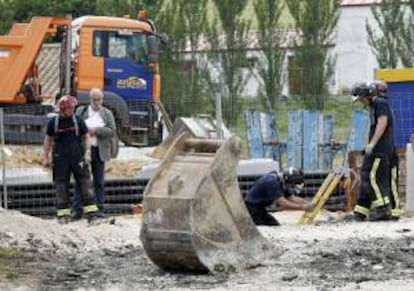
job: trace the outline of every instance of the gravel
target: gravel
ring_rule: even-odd
[[[279,227],[259,227],[260,232],[280,250],[285,250],[278,258],[270,257],[255,268],[234,272],[223,278],[210,275],[167,273],[156,267],[146,256],[139,238],[141,215],[121,216],[115,217],[115,221],[103,220],[97,225],[90,226],[83,220],[60,226],[55,220],[46,220],[25,215],[18,212],[0,209],[0,250],[19,249],[18,255],[5,255],[0,252],[0,269],[4,275],[0,275],[0,288],[22,290],[150,290],[158,289],[179,290],[214,290],[391,290],[414,290],[414,219],[406,217],[397,222],[340,222],[332,223],[332,216],[340,218],[340,214],[331,214],[329,218],[323,217],[318,221],[318,225],[304,226],[295,225],[301,215],[297,212],[278,212],[274,214],[283,225]]]

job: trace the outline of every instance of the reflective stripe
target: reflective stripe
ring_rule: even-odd
[[[361,214],[365,216],[368,216],[369,212],[369,209],[365,207],[358,205],[356,205],[354,209],[354,212]]]
[[[376,200],[372,202],[372,206],[374,207],[378,207],[383,206],[386,204],[384,197],[383,197],[376,180],[376,175],[381,159],[379,158],[375,158],[373,165],[370,172],[370,179],[371,187],[373,188],[376,198]]]
[[[389,197],[386,197],[380,200],[375,200],[377,201],[372,202],[371,207],[371,209],[379,207],[386,205],[388,205],[390,202]]]
[[[395,203],[395,208],[399,210],[400,207],[399,196],[397,185],[397,167],[393,167],[391,171],[391,183],[392,193]]]
[[[57,216],[59,217],[66,216],[70,216],[71,211],[69,210],[71,209],[60,209],[58,210],[57,211]]]
[[[98,207],[95,205],[94,204],[87,206],[83,207],[83,213],[87,214],[86,213],[96,212],[98,211]]]
[[[400,209],[396,208],[395,208],[391,210],[391,216],[394,217],[400,217],[401,213]]]

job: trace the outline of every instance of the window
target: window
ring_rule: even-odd
[[[6,58],[10,57],[10,52],[11,54],[10,50],[6,49],[0,49],[0,57],[2,58]]]
[[[98,57],[113,58],[126,58],[131,60],[136,63],[141,64],[145,64],[147,61],[148,53],[148,49],[145,34],[136,32],[132,33],[121,32],[113,31],[95,31],[93,37],[93,55]]]

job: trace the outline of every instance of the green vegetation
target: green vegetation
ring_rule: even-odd
[[[323,110],[326,102],[327,88],[327,84],[334,71],[334,65],[335,61],[329,54],[329,45],[333,40],[339,17],[339,2],[331,0],[286,0],[287,5],[292,16],[295,21],[295,30],[300,33],[301,37],[300,41],[295,41],[294,49],[295,55],[295,68],[289,68],[289,73],[300,85],[295,91],[296,94],[301,97],[302,102],[309,109]]]
[[[367,21],[366,25],[366,29],[368,37],[368,42],[381,68],[396,68],[401,65],[409,68],[414,65],[414,52],[413,48],[414,32],[414,0],[403,1],[387,0],[383,0],[380,4],[371,6],[371,11],[377,24],[373,25]]]

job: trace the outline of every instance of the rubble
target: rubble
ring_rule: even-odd
[[[118,216],[114,224],[104,223],[93,226],[88,225],[85,220],[74,222],[63,226],[52,220],[45,220],[25,215],[18,212],[0,209],[0,268],[6,264],[9,268],[0,277],[0,288],[19,287],[19,290],[150,290],[166,288],[170,290],[202,289],[219,290],[274,290],[275,286],[281,290],[390,290],[409,290],[414,284],[414,218],[406,217],[397,222],[346,222],[328,223],[329,219],[325,217],[319,220],[319,225],[297,226],[301,212],[276,212],[275,214],[282,223],[282,227],[259,227],[260,232],[284,254],[280,256],[270,256],[259,265],[253,268],[231,273],[225,278],[208,275],[177,273],[167,273],[159,269],[147,258],[142,247],[139,236],[142,215]],[[7,249],[19,250],[21,253],[8,260],[1,251]],[[22,263],[30,260],[35,263]]]

